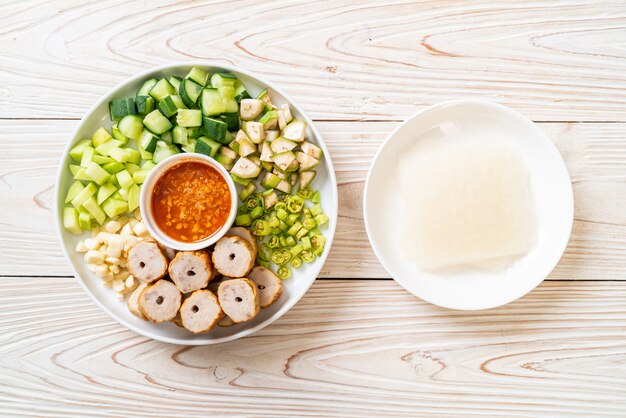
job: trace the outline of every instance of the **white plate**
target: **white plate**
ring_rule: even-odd
[[[86,114],[69,140],[57,174],[56,191],[57,230],[68,261],[78,281],[100,308],[121,324],[144,336],[165,342],[189,345],[205,345],[234,340],[251,334],[270,324],[284,314],[304,295],[319,273],[331,248],[337,220],[337,207],[338,203],[336,179],[328,150],[320,134],[311,120],[298,105],[281,90],[268,81],[264,80],[249,72],[233,67],[206,61],[173,63],[153,68],[138,74],[119,84],[101,98]],[[268,89],[274,103],[278,105],[289,103],[294,118],[305,120],[308,124],[308,138],[322,148],[324,155],[323,161],[317,168],[317,175],[312,186],[320,191],[321,203],[324,211],[330,218],[329,225],[322,230],[327,239],[324,253],[311,264],[304,264],[302,268],[294,270],[291,278],[282,282],[284,286],[282,297],[269,308],[262,310],[252,321],[225,328],[218,327],[206,334],[195,335],[170,323],[154,324],[137,318],[128,311],[125,302],[118,301],[114,291],[103,287],[100,279],[86,269],[82,254],[76,253],[73,249],[79,240],[88,236],[79,237],[71,234],[62,227],[62,212],[64,196],[72,180],[68,165],[71,160],[68,152],[74,144],[81,139],[91,137],[92,133],[100,126],[110,127],[113,123],[109,120],[108,103],[112,98],[120,98],[133,96],[142,83],[149,78],[175,75],[183,78],[193,66],[200,66],[213,71],[232,72],[242,81],[251,95],[256,95],[264,88]]]
[[[571,183],[565,164],[556,148],[545,134],[529,120],[513,110],[492,102],[477,100],[458,100],[432,106],[413,115],[390,134],[375,157],[367,178],[364,197],[364,219],[371,245],[382,264],[394,279],[407,290],[425,301],[450,309],[469,310],[487,309],[503,305],[521,297],[541,283],[557,264],[568,242],[573,222],[573,195]],[[529,171],[531,193],[536,215],[537,241],[529,253],[504,270],[496,271],[463,270],[450,273],[427,272],[419,269],[413,262],[401,257],[394,242],[400,231],[402,203],[398,190],[393,184],[398,156],[423,133],[438,128],[443,136],[450,129],[470,135],[502,136],[511,138],[518,145]]]

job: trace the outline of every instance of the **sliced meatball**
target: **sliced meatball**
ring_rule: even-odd
[[[146,318],[141,312],[138,305],[139,297],[141,293],[147,286],[148,284],[142,283],[132,292],[128,299],[127,304],[129,311],[135,316],[141,319],[146,320]]]
[[[165,256],[156,242],[149,240],[137,242],[129,251],[127,265],[129,272],[137,279],[144,283],[152,283],[164,276],[167,272],[168,262]]]
[[[180,316],[184,327],[194,333],[200,333],[207,332],[214,328],[224,314],[219,304],[217,297],[210,290],[197,290],[190,295],[183,303],[180,310]]]
[[[253,266],[255,261],[255,255],[249,243],[241,237],[235,236],[223,237],[216,243],[212,256],[213,264],[219,273],[225,276],[238,278],[243,277],[248,273]]]
[[[166,258],[170,261],[174,258],[177,252],[177,251],[164,245],[160,243],[158,243],[158,244]]]
[[[243,278],[222,281],[218,289],[218,299],[224,313],[229,316],[234,323],[240,323],[254,318],[260,310],[259,305],[259,296],[255,285],[250,280]]]
[[[182,293],[189,293],[206,287],[213,276],[213,268],[210,257],[208,252],[204,251],[179,251],[170,264],[168,269],[170,277]]]
[[[146,287],[140,294],[138,304],[140,312],[149,320],[153,322],[158,323],[166,321],[170,321],[175,318],[180,308],[182,296],[180,291],[172,282],[162,279],[151,285]]]
[[[248,229],[244,227],[232,227],[224,236],[237,236],[247,241],[250,245],[254,253],[255,258],[258,253],[258,244],[256,239]]]
[[[262,266],[255,266],[248,275],[248,277],[256,286],[259,296],[259,303],[261,308],[267,308],[280,298],[282,291],[282,281],[270,270]]]

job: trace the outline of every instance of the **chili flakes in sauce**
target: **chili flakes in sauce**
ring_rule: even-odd
[[[193,161],[188,161],[180,163],[169,169],[159,178],[154,188],[152,198],[152,208],[156,224],[168,236],[178,241],[190,243],[204,240],[220,229],[227,221],[231,207],[231,195],[227,182],[216,169],[205,163]]]

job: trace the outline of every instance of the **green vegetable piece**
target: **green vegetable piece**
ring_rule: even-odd
[[[159,79],[153,78],[152,78],[145,81],[137,92],[136,97],[143,96],[147,96],[152,89],[157,83]]]
[[[217,89],[208,88],[204,88],[201,93],[200,102],[203,114],[203,115],[208,116],[215,116],[220,114],[226,112],[226,107]]]
[[[105,201],[102,205],[103,210],[109,218],[113,218],[123,213],[128,212],[128,205],[126,201],[118,199],[111,197]]]
[[[92,222],[93,217],[91,216],[89,212],[79,212],[78,216],[78,220],[79,226],[81,229],[90,231],[91,230]]]
[[[164,116],[168,118],[175,115],[178,111],[178,107],[174,101],[173,97],[178,97],[173,95],[170,95],[165,98],[159,102],[157,108]]]
[[[161,134],[171,129],[173,125],[171,123],[160,111],[155,110],[150,113],[146,115],[143,121],[143,125],[147,128],[152,132],[156,134]]]
[[[299,269],[302,265],[302,259],[298,257],[295,257],[291,260],[290,264],[292,268]]]
[[[210,157],[215,158],[222,145],[211,139],[206,137],[199,137],[195,144],[195,152],[210,156]]]
[[[115,99],[109,102],[109,108],[110,120],[117,121],[128,115],[134,115],[138,112],[136,112],[135,102],[134,98],[124,98],[120,99]]]
[[[140,138],[143,128],[143,122],[141,117],[134,115],[128,115],[119,121],[118,126],[119,130],[127,137],[136,140]]]
[[[322,209],[320,203],[316,204],[309,209],[312,216],[314,216],[314,217],[322,213]]]
[[[74,182],[69,188],[64,201],[66,204],[71,202],[85,187],[81,181],[74,181]]]
[[[271,231],[271,228],[268,221],[262,219],[258,219],[253,222],[251,231],[253,235],[258,236],[266,236],[270,235]],[[253,218],[252,215],[251,218]]]
[[[101,185],[107,182],[111,175],[104,169],[94,162],[92,162],[85,168],[85,174],[89,177],[95,182],[99,185]]]
[[[130,173],[127,170],[123,170],[119,172],[116,175],[117,180],[121,188],[127,190],[133,185],[134,185],[134,182]]]
[[[93,160],[94,153],[94,149],[91,147],[85,147],[80,163],[81,167],[85,167],[86,168]]]
[[[75,161],[80,162],[82,158],[83,153],[86,147],[91,147],[92,144],[90,139],[86,139],[78,142],[69,152],[70,155]]]
[[[327,216],[324,214],[320,214],[314,217],[314,218],[318,226],[320,226],[328,222],[329,220],[328,216]]]
[[[202,92],[203,88],[201,85],[186,77],[182,82],[179,88],[179,93],[183,102],[186,106],[190,108],[195,107],[196,103]]]
[[[307,236],[301,238],[301,243],[303,250],[308,250],[312,248],[312,246],[310,238]]]
[[[240,200],[244,201],[256,190],[256,186],[253,182],[249,182],[244,189],[240,192],[239,197]]]
[[[140,201],[140,187],[135,184],[134,184],[129,188],[128,199],[128,209],[129,211],[133,211],[137,208],[139,207]]]
[[[146,95],[140,96],[135,96],[135,103],[136,109],[138,114],[142,115],[146,115],[155,110],[155,103],[154,99],[150,96]]]
[[[100,205],[107,199],[117,191],[117,188],[114,184],[110,183],[105,183],[98,189],[97,198],[97,204]]]
[[[102,127],[97,130],[96,130],[92,136],[92,142],[94,147],[96,147],[106,142],[111,139],[112,139],[111,135]]]
[[[204,135],[222,144],[228,144],[229,141],[226,141],[227,124],[220,120],[207,117],[203,117],[202,130]]]
[[[187,74],[186,78],[190,79],[202,86],[206,86],[207,83],[209,78],[209,73],[206,71],[198,67],[192,67],[192,68],[188,74]]]
[[[236,226],[241,226],[246,227],[251,225],[252,221],[251,216],[247,214],[243,214],[241,215],[240,215],[235,218],[235,222]]]
[[[158,102],[162,101],[168,96],[176,94],[176,90],[168,80],[163,78],[158,81],[150,91],[150,95]]]
[[[178,114],[176,119],[176,123],[182,127],[198,127],[202,126],[202,112],[197,109],[179,109]]]
[[[277,271],[277,275],[281,280],[285,280],[291,277],[292,272],[290,268],[288,266],[284,265],[279,267]]]
[[[106,163],[102,166],[107,172],[111,174],[115,174],[121,171],[125,168],[124,164],[116,161],[111,161],[113,162]]]
[[[83,203],[83,206],[100,226],[103,224],[106,218],[106,214],[102,209],[97,203],[95,198],[92,196]]]
[[[82,231],[79,225],[78,215],[79,216],[78,212],[75,208],[69,207],[65,207],[63,210],[63,224],[65,229],[71,233],[77,235],[81,235]]]
[[[300,254],[301,259],[302,257],[303,262],[308,264],[313,262],[315,258],[315,255],[309,250],[303,250]]]

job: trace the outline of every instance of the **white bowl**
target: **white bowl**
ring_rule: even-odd
[[[150,69],[133,76],[119,84],[97,101],[81,120],[68,142],[57,175],[55,198],[57,229],[66,257],[75,276],[80,284],[99,307],[119,323],[132,330],[147,337],[164,342],[188,345],[206,345],[234,340],[251,334],[270,324],[284,314],[304,295],[319,273],[331,248],[337,221],[337,185],[332,163],[326,146],[320,134],[311,120],[298,104],[272,83],[244,70],[221,64],[217,65],[209,61],[193,61],[172,63]],[[267,88],[275,104],[289,104],[295,118],[305,120],[308,125],[307,132],[308,138],[322,148],[324,155],[323,162],[317,168],[317,175],[313,185],[320,193],[322,207],[330,219],[328,227],[322,230],[327,239],[324,253],[312,263],[294,271],[290,279],[283,281],[283,293],[280,299],[268,308],[262,310],[253,320],[225,328],[218,327],[206,334],[195,335],[170,323],[154,324],[134,317],[128,310],[125,302],[118,301],[114,291],[103,287],[100,279],[87,269],[83,259],[83,255],[74,251],[76,243],[89,235],[78,237],[64,230],[62,223],[62,211],[65,194],[72,180],[68,167],[70,161],[69,150],[80,139],[91,137],[92,133],[100,126],[110,127],[113,123],[109,120],[108,103],[111,99],[133,96],[144,80],[148,78],[169,75],[185,76],[193,66],[200,66],[215,71],[233,72],[245,85],[248,91],[254,95]]]
[[[221,164],[217,163],[214,159],[202,154],[192,153],[181,153],[169,157],[160,162],[151,170],[142,186],[140,198],[140,208],[143,222],[150,233],[157,241],[166,246],[173,249],[183,251],[190,251],[202,249],[208,247],[218,241],[229,229],[232,225],[236,216],[238,205],[238,197],[236,186],[230,175]],[[170,237],[159,228],[155,221],[151,205],[153,192],[156,183],[167,170],[183,162],[194,161],[205,163],[209,165],[218,171],[222,176],[228,185],[231,196],[231,206],[229,215],[225,224],[219,229],[202,241],[194,242],[181,242]]]
[[[520,298],[541,283],[557,264],[567,245],[573,224],[573,195],[571,183],[565,164],[553,143],[537,126],[517,112],[495,103],[481,100],[457,100],[436,105],[418,112],[404,122],[391,133],[376,154],[367,178],[364,196],[364,219],[370,242],[379,260],[394,279],[407,290],[425,301],[447,308],[463,310],[479,310],[500,306]],[[530,252],[503,271],[460,270],[452,273],[431,272],[422,270],[399,254],[395,243],[402,227],[401,220],[402,200],[396,187],[390,187],[390,179],[394,179],[397,159],[424,132],[440,128],[441,136],[450,129],[462,134],[510,137],[519,148],[529,172],[530,189],[536,216],[537,242]]]

